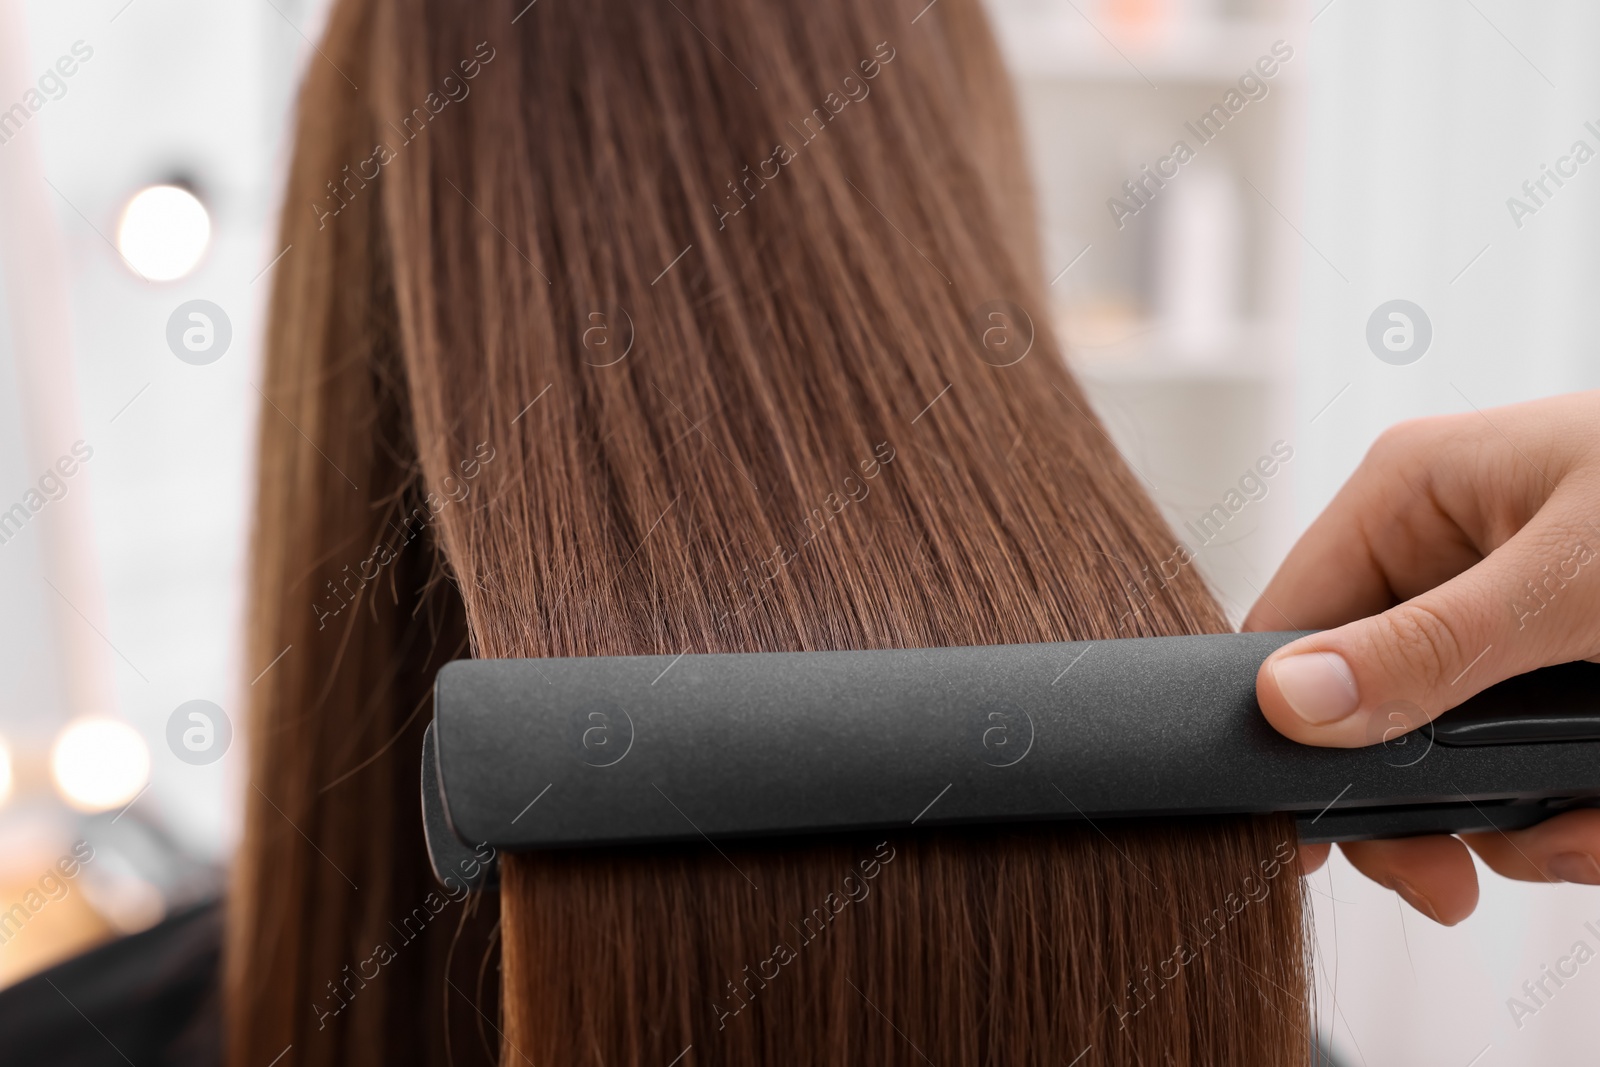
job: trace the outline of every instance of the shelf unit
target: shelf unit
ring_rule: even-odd
[[[997,36],[1015,81],[1039,204],[1051,310],[1069,360],[1124,455],[1154,484],[1154,495],[1176,529],[1223,497],[1245,470],[1281,439],[1294,445],[1290,396],[1297,276],[1303,248],[1291,221],[1299,214],[1306,70],[1306,12],[1272,0],[988,0]],[[1241,512],[1236,538],[1200,549],[1199,565],[1235,619],[1253,602],[1292,536],[1292,461],[1267,498]],[[1138,180],[1181,140],[1193,153],[1159,188],[1146,181],[1143,202],[1130,198],[1123,183]],[[1243,104],[1198,137],[1196,123],[1232,90]],[[1118,218],[1109,200],[1137,209]],[[1263,78],[1256,65],[1265,56],[1273,76]]]
[[[1043,10],[997,0],[993,4],[996,29],[1013,75],[1022,80],[1069,79],[1088,83],[1149,82],[1158,87],[1178,83],[1220,84],[1235,80],[1260,54],[1262,44],[1283,36],[1283,27],[1275,23],[1257,20],[1175,22],[1154,32],[1118,35],[1116,27],[1099,28],[1086,14],[1070,5]],[[1286,69],[1288,77],[1299,78],[1301,73]]]

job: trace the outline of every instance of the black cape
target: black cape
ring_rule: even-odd
[[[103,1067],[219,1067],[222,1057],[219,967],[222,938],[222,908],[214,902],[186,910],[139,934],[121,938],[0,991],[0,1066]]]

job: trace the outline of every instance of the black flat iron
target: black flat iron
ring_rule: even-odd
[[[424,738],[422,789],[425,831],[434,872],[446,885],[493,886],[496,853],[964,824],[1281,812],[1293,814],[1304,843],[1525,828],[1568,808],[1600,804],[1600,664],[1574,663],[1540,670],[1497,684],[1420,730],[1398,712],[1365,749],[1300,746],[1271,729],[1254,699],[1255,674],[1268,655],[1302,633],[1257,633],[928,649],[455,661],[435,677],[435,717]]]

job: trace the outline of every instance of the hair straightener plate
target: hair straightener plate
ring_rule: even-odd
[[[1049,820],[1284,812],[1295,815],[1302,842],[1523,828],[1569,807],[1600,803],[1600,664],[1576,663],[1536,671],[1499,684],[1417,731],[1403,714],[1378,723],[1371,748],[1337,749],[1300,746],[1269,727],[1254,698],[1255,675],[1268,654],[1302,633],[1257,633],[928,649],[455,661],[436,675],[434,721],[425,736],[422,785],[427,842],[437,876],[476,887],[494,881],[494,852],[879,829]]]

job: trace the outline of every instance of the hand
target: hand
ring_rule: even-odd
[[[1299,540],[1245,621],[1243,630],[1324,629],[1277,650],[1263,665],[1256,681],[1259,704],[1276,730],[1305,745],[1359,747],[1382,741],[1386,710],[1411,705],[1415,728],[1501,680],[1542,666],[1600,657],[1600,392],[1588,392],[1478,412],[1404,422],[1383,434],[1341,491]],[[1452,925],[1473,912],[1479,889],[1468,846],[1491,868],[1510,879],[1600,884],[1600,809],[1564,813],[1528,830],[1347,843],[1341,846],[1353,866],[1440,923]],[[1326,862],[1329,845],[1302,847],[1307,873]]]

